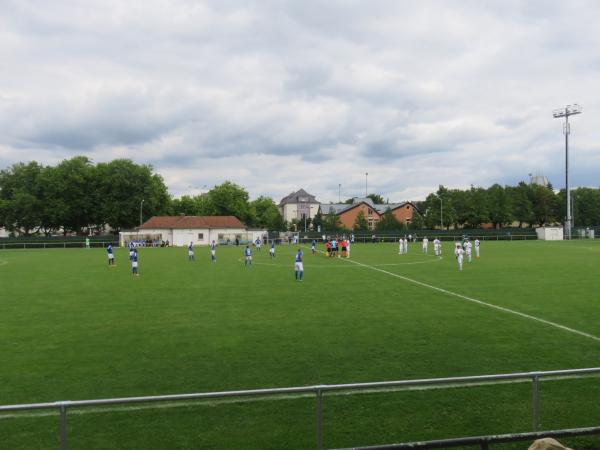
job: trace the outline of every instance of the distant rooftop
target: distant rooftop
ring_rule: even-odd
[[[407,201],[396,203],[374,204],[371,198],[365,197],[366,198],[358,197],[354,197],[352,203],[341,203],[321,204],[321,210],[322,214],[339,214],[353,208],[362,203],[365,203],[375,210],[380,214],[383,214],[388,208],[393,210],[411,203],[412,202]]]
[[[307,203],[319,203],[314,196],[308,193],[303,189],[291,193],[285,197],[280,201],[280,207],[286,204]]]

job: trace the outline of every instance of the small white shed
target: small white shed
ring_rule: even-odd
[[[539,240],[563,240],[564,236],[562,227],[540,227],[536,229],[537,236]]]

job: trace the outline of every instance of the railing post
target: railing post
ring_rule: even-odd
[[[532,403],[533,425],[533,431],[539,431],[540,419],[540,409],[539,386],[539,376],[535,374],[532,378]]]
[[[67,409],[66,405],[63,401],[60,405],[60,450],[67,450]]]
[[[323,450],[323,393],[322,389],[317,387],[316,390],[316,442],[316,446],[317,450]]]

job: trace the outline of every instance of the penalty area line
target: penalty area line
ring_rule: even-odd
[[[515,310],[490,303],[438,287],[401,275],[370,265],[358,262],[359,261],[348,259],[344,259],[345,262],[350,263],[394,277],[414,284],[423,287],[454,297],[489,308],[494,309],[550,326],[581,336],[600,342],[600,337],[554,322]],[[324,253],[320,249],[319,252]]]
[[[345,260],[348,262],[403,280],[438,292],[483,306],[511,314],[557,328],[562,330],[600,342],[600,337],[554,322],[528,314],[505,307],[500,306],[467,296],[435,286],[417,280],[366,264],[353,260]]]

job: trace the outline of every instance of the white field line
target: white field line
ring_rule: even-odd
[[[467,301],[515,315],[534,321],[541,323],[600,342],[600,337],[578,330],[568,327],[564,325],[521,312],[508,308],[489,303],[451,291],[428,284],[402,275],[396,274],[374,266],[369,265],[353,260],[346,260],[351,263],[401,279],[405,281],[461,299]]]
[[[306,398],[315,398],[315,393],[298,393],[255,397],[245,397],[204,400],[200,399],[175,402],[162,402],[138,404],[134,406],[129,406],[125,404],[100,407],[73,407],[68,410],[68,415],[79,415],[135,411],[170,409],[196,406],[197,407],[214,407],[222,405],[261,402],[294,400]],[[410,391],[422,391],[452,389],[530,383],[530,379],[517,379],[515,380],[500,380],[484,382],[460,383],[452,383],[436,385],[410,386],[404,386],[385,388],[374,388],[359,390],[335,391],[325,392],[324,396],[328,397],[349,396]],[[32,412],[0,413],[0,420],[26,418],[54,417],[59,415],[58,408],[54,410],[47,410]],[[599,378],[599,374],[585,374],[569,378]],[[556,381],[565,380],[565,377],[546,377],[539,381]]]

